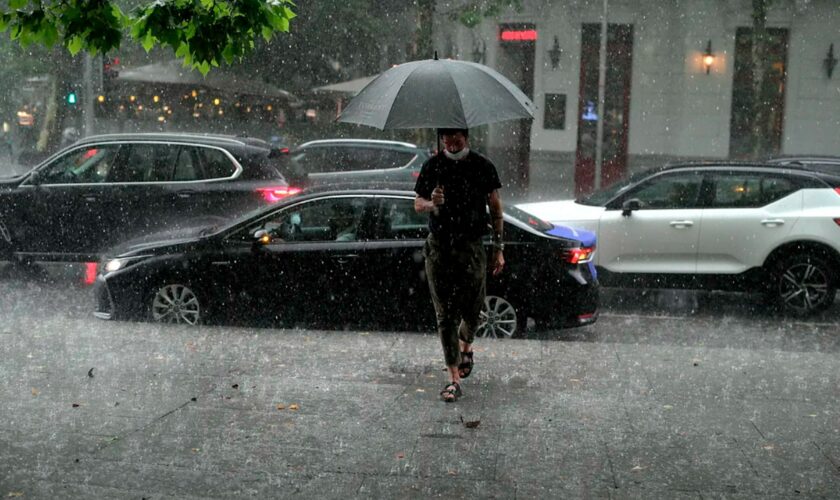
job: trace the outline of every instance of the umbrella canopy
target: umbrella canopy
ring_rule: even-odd
[[[337,121],[367,125],[380,129],[415,128],[469,128],[480,125],[514,119],[526,118],[533,119],[534,105],[524,93],[505,77],[489,67],[475,63],[463,61],[431,59],[400,64],[382,73],[349,102]]]

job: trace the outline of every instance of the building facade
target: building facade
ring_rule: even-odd
[[[482,62],[508,76],[533,99],[539,112],[532,123],[505,123],[490,126],[486,132],[485,149],[500,166],[507,183],[532,198],[557,198],[588,192],[596,188],[596,176],[603,187],[638,170],[672,160],[725,158],[753,159],[776,154],[840,154],[840,74],[833,71],[840,48],[840,0],[777,0],[768,2],[764,88],[753,90],[752,40],[754,7],[752,0],[523,0],[521,12],[510,10],[471,29],[443,20],[437,33],[458,33],[453,39],[435,40],[442,52],[456,58]],[[599,120],[603,120],[600,170],[596,171]],[[600,112],[599,85],[604,85],[604,113]],[[605,41],[600,34],[605,11],[608,26]],[[606,69],[601,78],[602,53]],[[438,9],[447,10],[447,2],[441,2]]]

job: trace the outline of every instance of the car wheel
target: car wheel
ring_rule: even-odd
[[[203,311],[197,295],[190,286],[178,283],[170,283],[159,288],[151,294],[149,310],[151,320],[157,322],[196,325],[203,319]]]
[[[521,312],[518,314],[516,308],[504,298],[493,295],[487,295],[485,298],[485,303],[480,315],[480,320],[478,328],[476,332],[476,337],[487,338],[510,338],[521,332],[524,332],[524,320],[527,320]]]
[[[774,299],[783,312],[789,313],[797,316],[806,316],[824,310],[833,303],[836,292],[835,278],[827,261],[814,255],[802,254],[804,255],[793,255],[779,261],[773,274],[772,291]]]

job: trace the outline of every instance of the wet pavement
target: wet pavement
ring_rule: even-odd
[[[464,384],[465,397],[451,405],[437,399],[445,379],[439,343],[432,334],[359,330],[339,331],[217,327],[192,328],[95,321],[89,315],[89,289],[77,283],[77,270],[32,275],[0,269],[0,498],[228,498],[232,497],[371,498],[836,498],[840,487],[840,382],[838,303],[824,315],[804,322],[763,314],[756,299],[745,295],[607,290],[602,318],[592,327],[536,334],[534,339],[478,340],[475,372]]]

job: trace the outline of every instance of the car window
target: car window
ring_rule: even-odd
[[[204,178],[209,179],[221,179],[231,177],[236,171],[236,166],[226,154],[221,150],[209,148],[198,148],[198,153],[201,158],[204,174]]]
[[[428,214],[417,214],[414,208],[414,201],[408,199],[386,198],[381,201],[380,209],[379,228],[378,233],[381,239],[396,239],[400,240],[411,239],[425,239],[428,234]]]
[[[197,153],[195,148],[185,146],[180,148],[178,156],[174,166],[174,173],[172,177],[172,181],[187,181],[198,180],[202,178],[201,172],[197,160]]]
[[[123,156],[110,181],[135,183],[146,182],[161,182],[169,180],[180,148],[173,145],[146,143],[139,143],[123,146],[128,152]]]
[[[714,197],[711,203],[710,208],[726,208],[759,207],[779,199],[797,190],[798,186],[788,178],[777,176],[765,176],[758,174],[748,174],[736,175],[721,174],[714,176]]]
[[[365,214],[366,198],[341,197],[316,200],[292,207],[271,218],[264,221],[261,228],[266,230],[275,238],[285,241],[303,241],[307,242],[326,241],[336,241],[349,242],[361,239],[362,233],[362,221]]]
[[[381,149],[379,155],[378,168],[384,168],[384,169],[401,167],[406,165],[414,158],[415,154],[410,152],[385,149]]]
[[[682,173],[668,174],[657,176],[633,189],[621,198],[623,202],[629,199],[639,199],[642,203],[641,209],[678,209],[695,208],[699,206],[699,195],[703,177],[699,173]]]
[[[103,145],[101,146],[92,146],[76,149],[60,157],[40,171],[42,184],[93,183],[100,183],[106,181],[115,162],[120,145]]]

